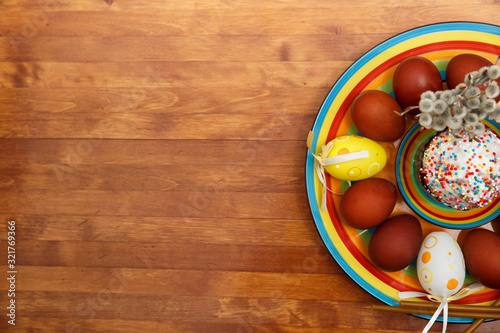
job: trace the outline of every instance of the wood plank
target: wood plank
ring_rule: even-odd
[[[186,218],[152,217],[140,216],[136,217],[128,216],[70,215],[66,216],[50,215],[40,215],[0,214],[1,221],[16,220],[19,233],[17,239],[22,242],[27,240],[48,241],[89,241],[112,242],[119,240],[123,242],[140,243],[197,244],[207,244],[281,246],[306,246],[321,247],[322,243],[313,222],[309,219],[305,220],[261,219],[207,218]],[[330,257],[325,248],[318,257]],[[0,240],[6,240],[7,234],[0,234]]]
[[[197,87],[187,88],[162,88],[137,86],[128,88],[104,88],[88,87],[80,89],[62,88],[3,88],[0,92],[0,99],[3,105],[2,114],[7,113],[14,117],[16,113],[30,112],[67,113],[80,113],[82,117],[87,113],[96,113],[100,114],[104,112],[133,114],[138,113],[175,113],[192,114],[218,112],[226,114],[252,112],[256,114],[274,114],[284,109],[286,113],[297,114],[319,109],[318,105],[331,88],[296,87],[276,88],[269,87],[257,88],[234,86],[215,91],[211,88]]]
[[[162,146],[150,141],[141,145],[133,141],[124,141],[119,153],[115,153],[117,142],[104,140],[94,144],[97,148],[85,154],[78,154],[79,143],[73,145],[57,140],[37,141],[36,146],[26,140],[4,140],[3,148],[9,151],[9,159],[1,162],[16,166],[28,163],[57,163],[44,168],[50,178],[59,180],[59,185],[49,190],[45,189],[32,190],[20,200],[11,200],[8,194],[2,200],[6,212],[22,214],[70,214],[74,208],[85,214],[93,214],[99,210],[106,215],[133,215],[142,214],[149,209],[155,211],[154,216],[175,216],[190,217],[203,215],[208,216],[253,218],[266,216],[273,218],[280,209],[289,210],[289,216],[298,210],[300,214],[293,217],[310,218],[304,194],[284,193],[266,193],[254,203],[261,213],[257,215],[249,215],[251,208],[248,201],[249,194],[238,192],[232,194],[224,191],[224,180],[218,177],[226,172],[230,176],[240,173],[244,170],[247,163],[266,159],[258,156],[259,146],[252,146],[248,143],[235,145],[235,149],[223,150],[230,154],[226,165],[222,164],[224,172],[212,174],[212,180],[201,183],[200,190],[191,188],[187,191],[183,190],[179,192],[123,190],[108,189],[82,190],[76,186],[74,190],[60,192],[58,188],[64,189],[68,175],[72,179],[81,179],[83,184],[92,182],[95,168],[86,169],[79,166],[91,163],[108,164],[102,157],[110,155],[113,166],[116,162],[121,164],[131,160],[137,161],[137,156],[148,156],[154,164],[168,156],[170,161],[165,165],[178,165],[200,157],[194,156],[190,157],[192,150],[182,145],[170,145]],[[6,175],[3,182],[6,186],[13,185],[5,193],[18,193],[30,187],[15,183],[16,174]],[[296,159],[286,151],[284,157],[286,161],[267,163],[277,169],[280,164],[289,165]],[[59,164],[60,154],[72,148],[75,153],[66,156],[65,163]],[[209,154],[208,145],[201,142],[190,142]],[[301,144],[296,146],[301,151],[297,156],[299,161],[303,162],[305,150]],[[117,184],[127,180],[119,173],[114,177]],[[280,150],[276,142],[265,143],[267,149],[276,146],[276,150]],[[243,153],[240,160],[235,160],[235,154],[230,151]],[[118,208],[113,202],[113,197],[122,202]],[[212,145],[218,151],[221,147],[221,143],[217,142]],[[230,146],[236,142],[223,142],[222,146]],[[238,184],[229,178],[225,178],[227,183]],[[149,161],[142,159],[140,163],[141,167]],[[291,209],[286,203],[296,202]],[[165,148],[174,150],[174,152],[165,151]],[[160,177],[162,169],[157,169]],[[240,200],[247,203],[241,206]],[[89,210],[80,210],[85,206]],[[175,157],[175,153],[183,155]],[[219,161],[216,156],[210,156]],[[49,175],[52,167],[53,174]]]
[[[158,139],[162,140],[183,139],[193,139],[214,140],[231,139],[235,140],[244,139],[254,140],[263,138],[260,133],[267,133],[268,138],[280,140],[294,140],[302,135],[305,139],[315,120],[317,110],[308,113],[290,115],[279,111],[274,114],[262,115],[258,118],[249,113],[235,114],[224,114],[214,113],[204,114],[142,113],[138,114],[118,113],[86,114],[65,112],[64,114],[44,112],[12,114],[0,114],[0,136],[6,138],[63,138]],[[112,125],[113,131],[103,131],[98,129],[103,123]],[[207,123],[217,123],[217,126],[207,126]],[[289,126],[296,123],[300,126]]]
[[[143,118],[163,117],[182,118],[189,122],[189,116],[200,117],[211,115],[241,117],[251,113],[255,120],[257,115],[269,116],[269,121],[260,126],[285,126],[289,124],[289,117],[313,117],[320,106],[320,102],[327,94],[329,88],[285,88],[281,89],[267,88],[232,88],[211,94],[209,89],[159,89],[155,88],[93,89],[80,89],[76,91],[71,89],[9,88],[0,90],[0,99],[4,106],[0,115],[4,121],[0,122],[0,127],[4,137],[14,136],[25,137],[36,135],[41,138],[49,136],[48,132],[55,134],[56,130],[65,138],[109,138],[112,134],[126,126],[127,122],[122,120],[125,116],[138,119]],[[57,117],[64,117],[80,123],[78,127],[70,129],[59,124]],[[281,139],[283,134],[277,128],[260,139],[267,138]],[[99,125],[110,123],[107,129],[97,132]],[[196,132],[201,134],[207,130],[200,126]],[[255,136],[259,131],[252,130],[248,135]],[[142,128],[135,128],[133,132],[140,130],[146,131]],[[294,97],[300,98],[299,102],[294,102]],[[31,121],[34,117],[38,121]]]
[[[146,4],[128,0],[116,1],[94,1],[76,0],[72,1],[64,0],[47,0],[42,3],[38,3],[27,0],[5,0],[2,5],[6,11],[13,11],[23,8],[27,10],[78,11],[89,11],[106,10],[123,11],[146,12],[161,10],[193,10],[210,9],[214,10],[232,9],[236,10],[247,9],[256,9],[256,4],[252,1],[242,1],[232,2],[221,0],[189,1],[172,0],[167,3],[160,0],[151,0]],[[258,9],[310,9],[329,10],[350,8],[389,7],[403,6],[407,8],[434,5],[439,5],[436,1],[424,0],[406,0],[402,3],[397,0],[375,0],[367,2],[363,2],[359,1],[351,3],[347,3],[341,0],[319,1],[309,3],[299,2],[292,0],[264,0],[259,2]],[[467,5],[479,5],[486,6],[496,4],[496,0],[470,0]],[[450,0],[444,4],[452,6],[464,5],[460,0]]]
[[[415,331],[421,328],[424,320],[403,314],[390,315],[394,320],[383,320],[385,313],[369,310],[372,302],[346,302],[284,299],[234,298],[186,297],[171,297],[148,295],[128,295],[104,293],[77,293],[69,294],[61,292],[26,292],[21,294],[19,311],[28,317],[54,318],[55,316],[69,320],[76,319],[93,319],[102,320],[115,318],[144,321],[161,321],[167,319],[174,322],[188,323],[199,322],[226,324],[240,324],[249,327],[264,325],[277,326],[301,327],[347,328],[361,330],[369,330],[376,322],[381,330]],[[46,309],[44,313],[39,312],[40,308]],[[452,332],[459,332],[456,327]],[[121,309],[127,309],[126,313]]]
[[[23,317],[23,321],[16,324],[16,332],[23,332],[30,333],[34,330],[43,330],[51,329],[68,333],[94,332],[113,333],[122,333],[125,331],[129,333],[142,333],[146,330],[153,332],[185,333],[204,332],[232,333],[237,332],[268,333],[276,332],[287,333],[331,333],[333,328],[311,327],[294,327],[282,325],[260,325],[252,315],[240,317],[237,323],[209,323],[198,321],[187,322],[171,321],[165,319],[152,321],[140,320],[102,319],[82,319],[72,318],[69,321],[67,318],[27,317]],[[334,329],[336,333],[372,333],[374,330],[343,327],[338,327]],[[449,331],[450,333],[463,332],[467,325],[458,325],[457,330],[453,327]],[[393,330],[377,330],[377,332],[384,333],[401,333],[399,329]],[[482,325],[483,330],[487,327],[494,328],[490,322]],[[420,333],[422,330],[407,330],[406,333]],[[492,330],[485,331],[480,331],[494,333]]]
[[[101,319],[57,318],[32,316],[30,317],[23,317],[23,320],[16,322],[15,332],[23,332],[28,333],[50,331],[69,333],[96,332],[109,333],[143,333],[145,330],[153,332],[185,333],[198,332],[235,332],[243,326],[237,323],[226,323],[228,324],[197,322],[188,322],[172,321],[167,319],[157,320],[137,320],[115,319]],[[0,323],[0,328],[8,329],[4,323]],[[258,327],[251,327],[256,333],[255,329],[260,330]],[[84,309],[83,304],[81,311],[89,311]],[[262,328],[267,331],[268,328]]]
[[[132,115],[145,113],[202,114],[216,113],[221,114],[236,114],[251,113],[255,115],[278,114],[303,114],[317,111],[330,88],[295,87],[277,88],[268,87],[262,88],[255,88],[231,86],[221,90],[201,87],[183,88],[161,88],[136,86],[128,88],[102,88],[90,87],[78,89],[66,88],[3,88],[0,92],[0,100],[3,106],[0,114],[8,114],[12,117],[24,113],[77,113],[82,117],[93,114],[114,113],[123,113]],[[22,121],[22,114],[18,119]]]
[[[226,170],[230,175],[241,173],[245,169],[255,165],[276,167],[285,166],[300,166],[305,164],[305,157],[307,149],[304,141],[286,141],[258,140],[252,141],[240,140],[139,140],[75,139],[71,140],[45,139],[30,140],[26,139],[1,139],[0,150],[0,165],[47,164],[61,165],[64,169],[59,171],[64,173],[76,170],[79,165],[89,164],[108,165],[136,165],[140,166],[149,165],[185,165],[202,159],[207,165],[219,166]],[[113,124],[103,123],[101,128],[103,132],[113,128]],[[267,132],[261,132],[264,139]],[[212,181],[210,174],[208,180]]]
[[[55,62],[0,62],[0,70],[2,77],[0,84],[2,88],[26,87],[47,88],[79,88],[88,87],[111,88],[127,88],[140,87],[140,92],[145,88],[173,88],[208,87],[221,89],[234,86],[255,88],[268,87],[297,87],[306,86],[324,88],[331,87],[333,81],[342,74],[351,62],[341,61],[307,62],[293,62],[288,62],[138,62],[61,63]]]
[[[0,198],[0,204],[3,208],[3,212],[9,214],[30,214],[73,215],[75,210],[84,215],[92,215],[96,214],[124,216],[134,215],[151,216],[186,217],[241,218],[261,218],[306,219],[310,217],[310,213],[306,193],[261,193],[257,196],[248,192],[217,192],[210,187],[205,194],[195,191],[178,192],[164,191],[133,191],[69,190],[62,192],[54,190],[7,190],[3,191],[4,198]]]
[[[75,91],[70,89],[20,88],[9,88],[0,90],[0,99],[4,106],[0,114],[0,136],[5,138],[9,137],[28,138],[130,138],[130,134],[139,139],[266,139],[289,140],[305,135],[311,127],[322,100],[330,89],[272,88],[232,88],[216,93],[210,93],[211,89],[162,89],[152,88],[96,89],[83,89]],[[213,121],[212,116],[217,118],[218,126],[205,126]],[[295,98],[300,98],[300,102],[293,102]]]
[[[252,1],[243,1],[231,2],[222,0],[188,1],[171,0],[167,3],[160,0],[151,0],[146,4],[128,0],[117,1],[117,2],[74,0],[75,1],[59,0],[47,0],[42,3],[33,2],[28,0],[5,0],[2,5],[6,11],[15,11],[21,8],[28,10],[63,11],[93,11],[104,10],[121,11],[148,12],[160,10],[168,10],[172,11],[181,10],[195,10],[207,9],[218,10],[231,9],[235,10],[250,9],[256,9],[256,4]],[[347,3],[341,0],[322,1],[318,1],[310,3],[299,2],[292,0],[264,0],[259,2],[258,9],[278,9],[282,10],[289,9],[310,9],[329,10],[350,8],[391,7],[403,6],[406,7],[421,7],[424,5],[439,5],[435,1],[425,0],[421,1],[417,0],[406,0],[402,3],[397,0],[376,0],[368,2],[359,2]],[[486,6],[496,4],[495,0],[471,0],[467,4]],[[460,0],[451,0],[446,2],[447,5],[451,6],[464,5]]]
[[[166,191],[183,192],[187,190],[201,192],[211,190],[215,192],[239,192],[243,187],[247,191],[255,193],[299,193],[304,191],[304,171],[302,165],[294,166],[289,165],[281,166],[258,166],[242,169],[239,173],[230,174],[227,169],[220,166],[205,166],[201,168],[197,165],[186,164],[186,166],[181,168],[177,165],[141,165],[143,166],[83,164],[72,170],[65,172],[65,167],[57,164],[27,164],[23,166],[10,165],[3,168],[3,172],[0,176],[0,188],[16,190],[21,187],[41,190],[50,188],[57,191],[86,189],[91,190],[120,191]],[[60,181],[62,177],[65,181]]]
[[[169,35],[173,36],[228,35],[275,35],[316,34],[320,33],[329,34],[337,34],[344,33],[351,34],[368,33],[366,22],[352,22],[351,18],[360,15],[371,15],[375,18],[382,18],[377,24],[377,30],[384,33],[395,33],[394,28],[389,24],[381,26],[383,17],[386,22],[391,22],[391,15],[394,19],[398,8],[390,5],[390,7],[365,7],[322,10],[322,15],[317,15],[317,9],[269,9],[253,8],[237,10],[232,9],[204,10],[166,10],[162,8],[157,10],[155,15],[151,15],[147,12],[94,10],[86,11],[77,11],[51,10],[40,13],[39,9],[31,12],[27,11],[12,11],[0,25],[0,30],[9,31],[9,36],[13,38],[16,46],[23,43],[29,43],[31,38],[39,36],[115,36],[139,36],[143,35],[154,36]],[[166,16],[169,20],[162,20]],[[273,16],[275,20],[268,20]],[[91,20],[94,24],[88,25]],[[244,20],[244,25],[240,24]]]
[[[145,39],[141,37],[116,36],[110,37],[74,37],[38,36],[25,43],[20,43],[15,47],[6,48],[0,56],[4,61],[21,62],[106,62],[117,61],[121,62],[142,61],[177,61],[181,59],[185,61],[228,61],[247,62],[270,61],[352,61],[360,56],[360,49],[367,50],[392,36],[391,34],[368,34],[363,39],[349,35],[311,35],[247,36],[156,36]],[[8,45],[13,37],[0,37],[0,44]],[[76,47],[80,52],[73,52]]]
[[[18,284],[19,289],[28,292],[56,292],[61,291],[69,293],[91,293],[102,290],[110,289],[113,293],[126,295],[189,296],[216,297],[236,297],[310,300],[365,301],[367,297],[359,292],[359,287],[343,273],[325,274],[303,274],[303,272],[281,272],[273,273],[251,272],[212,271],[200,270],[132,269],[66,267],[23,266],[18,268],[23,277]],[[344,287],[338,289],[339,284]]]
[[[16,255],[19,270],[23,266],[45,266],[117,268],[125,267],[132,268],[221,271],[264,272],[272,272],[313,274],[327,274],[338,273],[341,269],[325,251],[323,245],[311,246],[272,246],[205,244],[138,243],[117,241],[111,242],[99,240],[100,234],[89,242],[77,241],[45,241],[29,240],[17,242]],[[2,240],[0,244],[7,249],[7,242]]]
[[[485,17],[484,12],[499,12],[499,4],[488,2],[485,4],[468,6],[468,10],[464,11],[463,6],[443,4],[424,7],[416,5],[401,11],[401,5],[353,7],[323,9],[320,16],[317,8],[279,8],[267,9],[253,6],[245,9],[236,9],[171,10],[160,8],[151,16],[149,12],[123,11],[114,11],[102,7],[87,11],[78,11],[50,10],[41,12],[38,8],[32,11],[12,11],[0,24],[0,30],[8,32],[8,36],[13,37],[13,45],[29,43],[30,39],[39,36],[156,36],[169,35],[173,36],[228,35],[285,35],[338,34],[353,34],[362,35],[374,32],[389,34],[396,34],[426,22],[430,23],[428,18],[432,16],[432,22],[448,21],[450,17],[458,21],[477,21],[494,24],[495,18]],[[370,16],[370,20],[358,19]]]

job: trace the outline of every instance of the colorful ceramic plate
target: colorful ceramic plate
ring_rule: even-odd
[[[461,53],[472,53],[480,55],[494,62],[500,53],[500,27],[486,24],[463,22],[451,22],[420,27],[400,34],[389,39],[370,50],[350,66],[336,82],[326,97],[319,111],[312,130],[315,135],[311,146],[319,152],[324,144],[339,136],[349,134],[360,134],[351,121],[350,107],[355,97],[365,90],[378,89],[392,94],[392,78],[397,65],[407,57],[419,55],[431,60],[440,70],[443,77],[448,61],[454,56]],[[306,159],[306,181],[307,193],[312,215],[320,235],[331,254],[348,275],[365,290],[384,303],[391,305],[399,304],[398,291],[422,291],[413,264],[401,271],[390,273],[380,271],[370,262],[367,246],[373,230],[357,230],[345,225],[338,214],[338,208],[341,197],[327,192],[327,210],[321,210],[322,185],[315,173],[313,156],[309,152]],[[395,185],[395,161],[399,142],[381,143],[386,150],[388,157],[387,166],[376,176],[391,180]],[[486,289],[455,302],[457,303],[489,305],[500,296],[500,290]],[[421,222],[425,235],[432,231],[444,230],[444,228],[428,223],[411,210],[400,195],[392,215],[405,213],[415,215]],[[327,174],[326,180],[329,187],[336,192],[342,192],[348,187],[347,183],[334,179]],[[458,229],[445,229],[458,239],[463,235]],[[466,318],[450,318],[450,322],[472,322]],[[467,274],[465,285],[473,283],[474,279]],[[409,122],[408,129],[414,124]],[[489,222],[486,227],[491,228]]]
[[[500,199],[496,200],[485,207],[463,211],[456,210],[445,205],[436,200],[424,187],[421,182],[419,172],[420,166],[416,162],[425,148],[427,142],[433,137],[436,132],[432,130],[425,130],[416,123],[407,133],[400,144],[395,160],[396,178],[398,187],[403,198],[408,206],[418,215],[424,219],[443,228],[464,229],[477,227],[487,223],[500,214]],[[487,120],[483,122],[498,135],[500,132],[500,125],[494,121]]]

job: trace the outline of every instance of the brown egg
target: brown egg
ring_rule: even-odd
[[[423,238],[422,228],[417,218],[412,215],[406,214],[391,217],[381,224],[377,228],[372,235],[369,244],[369,255],[372,263],[380,269],[386,271],[397,271],[403,269],[412,263],[418,254]]]
[[[484,286],[495,289],[500,289],[500,235],[485,229],[474,229],[467,234],[464,243],[463,251],[466,267],[469,272],[476,280],[484,285]]]
[[[456,238],[456,240],[461,249],[463,249],[464,245],[465,239],[470,231],[474,230],[472,229],[462,229],[458,234]]]
[[[401,113],[403,110],[396,100],[391,95],[379,90],[367,90],[357,96],[352,105],[351,114],[353,123],[364,136],[377,141],[395,141],[404,134],[406,122],[404,116],[399,116],[396,112]]]
[[[435,91],[442,90],[442,79],[439,71],[435,65],[429,60],[419,56],[414,56],[406,59],[399,64],[394,74],[393,81],[393,88],[396,99],[403,108],[406,108],[412,106],[418,106],[421,94],[426,91]],[[419,109],[417,109],[411,113],[419,113]]]
[[[357,229],[369,229],[378,225],[388,218],[395,206],[397,198],[397,191],[395,186],[388,180],[377,178],[368,178],[354,183],[350,188],[346,190],[340,201],[339,210],[341,216],[348,225]]]
[[[476,71],[486,66],[493,65],[490,61],[485,58],[478,55],[472,54],[461,54],[452,58],[449,62],[446,69],[446,80],[448,88],[451,89],[455,88],[458,84],[463,83],[466,75],[471,72]],[[486,84],[477,86],[482,90],[486,89]],[[497,79],[496,82],[500,84],[500,80]],[[496,100],[498,101],[500,97],[497,97]]]
[[[500,235],[500,217],[497,217],[491,221],[491,225],[493,230],[498,234]]]

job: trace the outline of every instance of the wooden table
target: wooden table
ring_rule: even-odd
[[[427,321],[409,315],[377,312],[370,310],[378,301],[355,284],[329,255],[317,233],[309,211],[304,185],[305,141],[320,105],[334,82],[349,65],[370,48],[405,29],[442,21],[465,20],[498,23],[499,2],[491,0],[405,1],[301,1],[297,0],[253,1],[209,0],[204,1],[58,0],[13,0],[0,3],[0,212],[0,281],[0,332],[259,332],[322,333],[420,332]],[[8,325],[7,240],[8,221],[15,221],[16,326]],[[477,332],[500,332],[499,321],[484,324]],[[451,325],[448,332],[463,332],[466,325]],[[434,325],[433,332],[441,332],[441,324]]]

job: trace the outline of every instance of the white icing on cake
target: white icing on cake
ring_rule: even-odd
[[[485,207],[499,196],[500,190],[500,140],[491,130],[487,130],[484,134],[471,139],[468,134],[463,131],[458,132],[454,136],[450,130],[446,130],[433,138],[425,150],[422,157],[421,176],[422,180],[431,194],[438,200],[444,204],[458,210],[466,210],[478,207]]]

